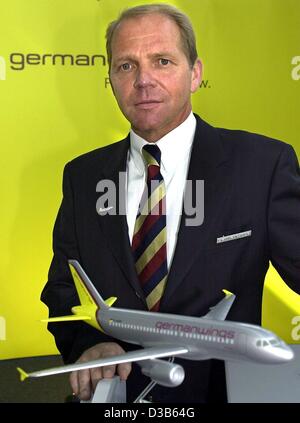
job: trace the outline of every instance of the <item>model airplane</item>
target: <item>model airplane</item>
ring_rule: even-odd
[[[283,363],[292,359],[294,355],[292,350],[279,338],[271,332],[255,325],[229,321],[224,321],[236,296],[224,289],[225,297],[203,317],[199,318],[177,315],[117,308],[111,307],[117,298],[113,297],[104,301],[78,262],[74,260],[69,260],[69,264],[79,297],[81,305],[71,308],[74,315],[47,319],[48,322],[56,322],[78,320],[83,320],[96,328],[117,339],[142,346],[144,348],[116,356],[82,363],[78,363],[34,372],[28,374],[18,367],[22,381],[28,377],[33,378],[110,365],[115,365],[126,362],[138,362],[143,373],[151,378],[155,382],[164,386],[178,386],[183,382],[185,374],[182,366],[174,363],[159,359],[165,357],[172,357],[176,356],[189,360],[217,359],[259,362],[268,364]]]

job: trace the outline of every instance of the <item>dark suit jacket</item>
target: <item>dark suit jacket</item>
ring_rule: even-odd
[[[292,147],[282,142],[246,132],[213,128],[197,116],[197,126],[188,174],[190,180],[205,180],[204,223],[199,227],[185,226],[183,214],[174,256],[161,306],[161,312],[198,316],[203,315],[222,298],[222,289],[226,288],[236,294],[237,298],[228,316],[232,320],[260,324],[263,283],[270,259],[288,285],[300,293],[300,177],[298,161]],[[51,316],[70,314],[70,308],[79,302],[67,264],[67,259],[71,258],[79,261],[103,297],[117,296],[116,306],[134,309],[146,310],[146,303],[138,281],[130,246],[126,216],[114,215],[99,216],[96,211],[96,202],[100,195],[96,190],[97,183],[103,179],[111,179],[119,187],[119,171],[125,172],[129,142],[128,138],[80,156],[65,166],[63,182],[63,200],[55,225],[53,239],[54,255],[49,272],[49,279],[42,294],[42,301],[48,305]],[[176,401],[207,402],[210,397],[224,399],[224,383],[223,374],[217,361],[194,362],[182,360],[186,373],[185,382],[179,388],[168,388],[156,387],[153,392],[154,401]],[[49,329],[54,335],[58,348],[66,362],[73,362],[89,347],[99,342],[113,340],[82,322],[50,324]],[[128,382],[129,400],[149,381],[135,368]],[[252,230],[252,236],[218,244],[217,237]],[[137,348],[120,343],[126,350]]]

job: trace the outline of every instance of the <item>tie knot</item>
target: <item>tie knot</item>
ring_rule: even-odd
[[[160,168],[161,160],[161,151],[157,145],[153,144],[148,144],[143,147],[143,156],[148,166],[151,165],[159,166]]]

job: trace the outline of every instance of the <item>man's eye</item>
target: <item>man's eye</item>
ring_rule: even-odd
[[[159,58],[159,63],[164,66],[167,66],[170,62],[170,60],[162,58],[160,60]]]
[[[131,65],[129,63],[125,63],[121,65],[121,69],[124,71],[127,71],[131,69]]]

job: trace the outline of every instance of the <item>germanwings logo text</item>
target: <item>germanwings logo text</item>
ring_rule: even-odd
[[[6,62],[4,58],[5,57],[0,56],[0,80],[5,80],[6,78]]]

